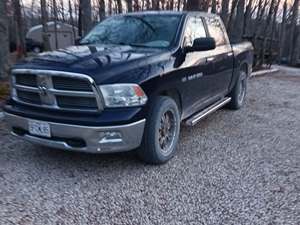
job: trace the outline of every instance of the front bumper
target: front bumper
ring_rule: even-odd
[[[145,118],[136,122],[124,125],[116,126],[103,126],[99,127],[89,126],[83,126],[43,121],[48,123],[50,125],[51,133],[51,138],[48,138],[32,135],[27,131],[29,130],[28,125],[31,119],[15,115],[9,113],[5,113],[5,119],[10,127],[12,134],[22,138],[33,143],[60,149],[94,153],[106,153],[126,151],[134,149],[140,146],[144,132]]]

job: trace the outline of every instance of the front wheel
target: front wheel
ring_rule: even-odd
[[[243,106],[245,99],[247,88],[247,83],[248,79],[246,71],[242,70],[240,70],[238,79],[237,79],[236,83],[233,88],[229,95],[230,98],[231,96],[231,100],[229,104],[228,105],[229,108],[232,109],[236,110],[241,108]]]
[[[174,156],[176,148],[177,143],[179,138],[180,126],[180,115],[177,104],[172,98],[164,96],[159,96],[151,109],[148,117],[146,123],[145,131],[142,144],[138,150],[138,154],[141,159],[146,162],[153,164],[161,164],[166,162]]]

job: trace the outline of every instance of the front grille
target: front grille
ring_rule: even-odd
[[[27,86],[33,87],[37,87],[37,83],[36,76],[31,74],[16,74],[15,76],[15,80],[16,84]]]
[[[78,108],[78,106],[79,104],[81,108],[82,107],[86,109],[92,109],[96,110],[97,108],[97,103],[95,99],[96,98],[82,97],[76,97],[62,96],[58,96],[56,97],[58,106],[64,108],[74,108],[74,109]]]
[[[41,104],[41,100],[39,95],[38,93],[30,92],[25,91],[17,90],[17,95],[18,99],[19,99],[24,102],[29,103],[39,104],[39,105]]]
[[[89,78],[84,75],[71,73],[59,72],[55,72],[49,73],[49,71],[21,70],[14,70],[12,76],[12,81],[14,90],[13,93],[13,99],[20,102],[41,107],[68,110],[75,110],[98,111],[102,108],[98,100],[98,93],[93,88]]]
[[[64,77],[53,76],[52,79],[54,88],[60,90],[64,90],[83,91],[92,91],[92,89],[89,83],[88,83],[84,80],[77,79]]]

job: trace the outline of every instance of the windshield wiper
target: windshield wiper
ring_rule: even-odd
[[[135,19],[141,21],[143,23],[155,33],[156,31],[156,29],[148,22],[144,19],[140,17],[136,16],[135,16],[129,15],[131,16],[127,16],[127,17]]]
[[[128,45],[126,46],[137,47],[146,47],[150,48],[151,47],[143,44],[133,43],[131,43],[120,42],[118,43],[114,43],[117,45],[126,45],[124,46]]]

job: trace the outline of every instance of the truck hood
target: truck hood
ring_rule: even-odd
[[[117,75],[135,69],[155,64],[170,59],[170,52],[166,50],[151,48],[145,48],[115,45],[87,45],[85,46],[72,46],[64,49],[60,49],[55,51],[42,53],[35,57],[29,58],[15,66],[15,68],[41,69],[54,70],[73,72],[88,74],[89,75],[100,82]],[[117,79],[113,79],[115,83]]]

